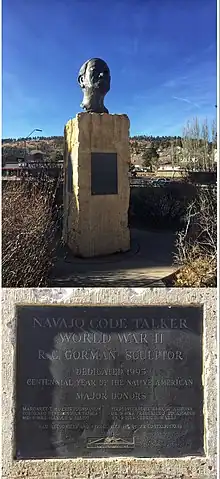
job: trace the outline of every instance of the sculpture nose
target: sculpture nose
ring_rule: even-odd
[[[104,75],[104,73],[100,73],[99,76],[99,77],[103,77]]]

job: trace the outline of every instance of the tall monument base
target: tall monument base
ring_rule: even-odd
[[[63,238],[65,242],[76,256],[91,257],[119,252],[124,252],[130,249],[130,232],[128,226],[128,214],[130,190],[128,173],[129,165],[129,129],[130,123],[127,115],[116,115],[93,113],[80,113],[66,124],[64,132],[65,143],[64,148],[64,207]]]

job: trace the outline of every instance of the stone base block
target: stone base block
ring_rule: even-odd
[[[92,257],[130,250],[130,232],[128,226],[128,214],[130,190],[128,174],[129,164],[129,118],[125,115],[116,115],[89,113],[80,113],[65,126],[64,173],[64,212],[63,239],[75,255],[83,257]]]

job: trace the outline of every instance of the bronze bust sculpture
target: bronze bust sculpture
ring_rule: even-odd
[[[102,59],[96,58],[92,58],[83,64],[79,71],[78,78],[78,82],[82,90],[84,95],[82,104],[80,106],[88,112],[101,113],[108,113],[107,109],[104,105],[104,98],[107,93],[110,89],[110,80],[111,82],[110,71],[108,66]]]

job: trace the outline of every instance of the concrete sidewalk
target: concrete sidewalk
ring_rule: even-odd
[[[175,250],[175,234],[170,231],[164,232],[152,231],[148,231],[141,229],[131,229],[131,250],[126,253],[119,253],[103,257],[83,259],[74,257],[71,252],[64,248],[58,254],[58,258],[51,273],[50,282],[50,287],[129,287],[164,286],[163,279],[173,273],[178,269],[178,265],[173,265],[173,254]]]

